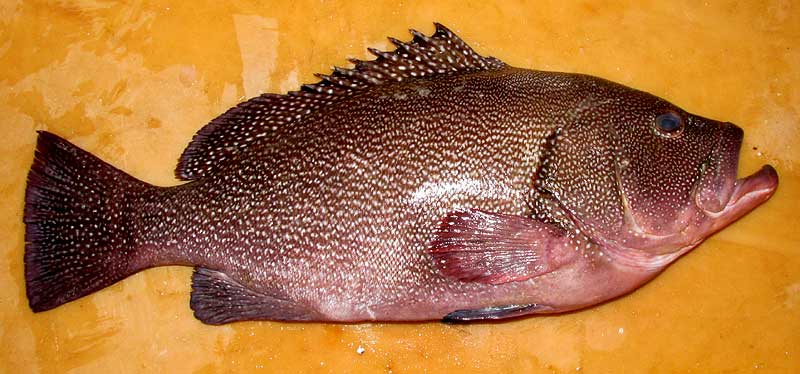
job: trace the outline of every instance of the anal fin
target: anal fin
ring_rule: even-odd
[[[315,312],[292,301],[279,298],[250,289],[231,278],[226,273],[199,267],[195,271],[192,278],[192,290],[190,302],[190,306],[194,311],[195,317],[204,323],[214,325],[219,325],[238,321],[255,320],[296,321],[306,321],[319,319]]]

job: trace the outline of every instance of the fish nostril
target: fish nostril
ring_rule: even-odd
[[[731,122],[725,122],[724,124],[726,128],[730,129],[737,132],[738,133],[744,133],[744,130],[740,127]]]
[[[732,123],[728,122],[724,122],[723,125],[723,130],[730,134],[736,139],[742,139],[744,135],[744,133],[742,129],[736,125]]]

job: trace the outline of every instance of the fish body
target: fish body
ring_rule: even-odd
[[[100,289],[145,268],[169,265],[195,266],[191,305],[199,319],[211,325],[243,320],[348,321],[484,320],[581,309],[628,293],[658,274],[665,266],[715,232],[768,199],[777,187],[777,174],[769,165],[749,178],[736,180],[736,165],[743,132],[735,126],[692,115],[652,95],[592,76],[519,69],[477,54],[449,30],[440,25],[431,37],[412,30],[415,39],[392,52],[372,51],[379,59],[321,77],[322,81],[286,95],[262,95],[233,108],[200,130],[182,156],[175,174],[188,183],[173,187],[148,186],[52,134],[41,132],[26,196],[26,275],[30,305],[34,311],[47,310]]]

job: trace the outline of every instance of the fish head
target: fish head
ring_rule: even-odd
[[[562,127],[549,143],[551,154],[543,168],[541,183],[557,200],[571,221],[582,233],[601,245],[605,252],[621,263],[645,269],[660,269],[716,232],[752,210],[771,197],[777,187],[778,179],[775,169],[767,164],[759,171],[745,178],[737,178],[738,161],[743,135],[742,129],[731,123],[717,121],[692,114],[656,96],[593,77],[586,99],[566,116]]]

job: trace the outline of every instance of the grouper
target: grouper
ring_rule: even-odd
[[[146,268],[174,265],[193,266],[190,305],[197,319],[212,325],[247,320],[355,322],[364,321],[476,321],[573,311],[620,297],[642,286],[702,241],[771,198],[779,183],[775,169],[768,164],[749,177],[737,179],[737,167],[743,132],[738,126],[693,115],[656,96],[593,76],[515,68],[495,58],[480,55],[446,27],[439,24],[431,36],[412,30],[413,40],[404,42],[391,38],[395,51],[370,50],[376,60],[352,60],[353,68],[335,68],[316,83],[286,94],[264,94],[237,105],[201,128],[180,157],[175,175],[186,183],[162,188],[142,182],[52,133],[40,131],[27,183],[24,216],[26,226],[25,271],[27,297],[32,311],[45,311],[102,289]]]

